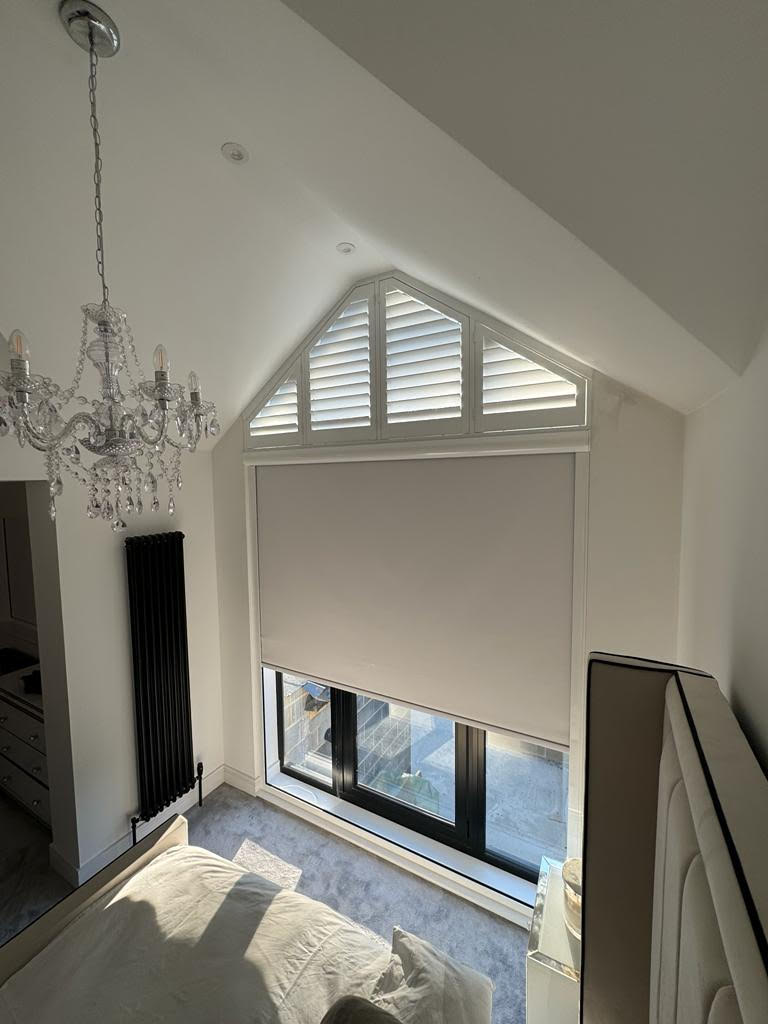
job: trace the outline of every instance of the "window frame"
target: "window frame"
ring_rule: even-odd
[[[455,731],[455,819],[454,824],[388,797],[358,783],[357,772],[357,692],[331,686],[332,782],[326,785],[313,776],[284,763],[283,670],[271,669],[275,674],[277,725],[277,744],[280,772],[404,827],[534,883],[538,880],[539,867],[486,848],[486,730],[452,720]]]

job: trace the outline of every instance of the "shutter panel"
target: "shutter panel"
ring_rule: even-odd
[[[282,383],[249,423],[250,436],[257,439],[274,435],[283,435],[298,434],[299,430],[298,413],[298,392],[297,379],[294,375]]]
[[[575,407],[577,403],[577,388],[576,384],[537,364],[486,336],[483,340],[482,361],[482,414],[514,413],[569,408]]]
[[[459,418],[462,414],[462,324],[400,289],[389,286],[386,291],[385,312],[386,418],[388,424]]]
[[[309,364],[310,423],[312,431],[367,427],[371,426],[371,370],[369,298],[367,296],[350,303],[310,349]]]

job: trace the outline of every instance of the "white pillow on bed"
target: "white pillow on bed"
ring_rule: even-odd
[[[392,959],[375,986],[371,999],[374,1004],[390,1012],[404,1024],[490,1024],[491,1016],[493,985],[490,979],[437,950],[428,942],[396,927],[393,932]]]

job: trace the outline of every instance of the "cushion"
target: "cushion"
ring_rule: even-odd
[[[368,1000],[353,996],[345,996],[334,1004],[323,1018],[320,1024],[400,1024],[399,1020],[388,1012],[376,1006]]]
[[[396,927],[393,932],[392,959],[377,982],[371,998],[376,1005],[390,1012],[403,1024],[490,1024],[491,1018],[493,985],[490,979],[439,951],[426,941]]]

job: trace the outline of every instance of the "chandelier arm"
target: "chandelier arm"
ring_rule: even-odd
[[[122,417],[120,425],[121,431],[131,428],[141,439],[147,445],[154,446],[168,439],[167,436],[169,416],[167,409],[161,409],[161,420],[156,438],[145,432],[133,413],[127,413]]]
[[[33,424],[30,417],[28,405],[24,404],[21,409],[20,418],[28,438],[33,447],[40,451],[51,451],[58,447],[66,438],[73,435],[76,427],[82,425],[90,428],[99,426],[98,422],[90,413],[77,413],[69,419],[58,433],[47,435],[39,431]]]

